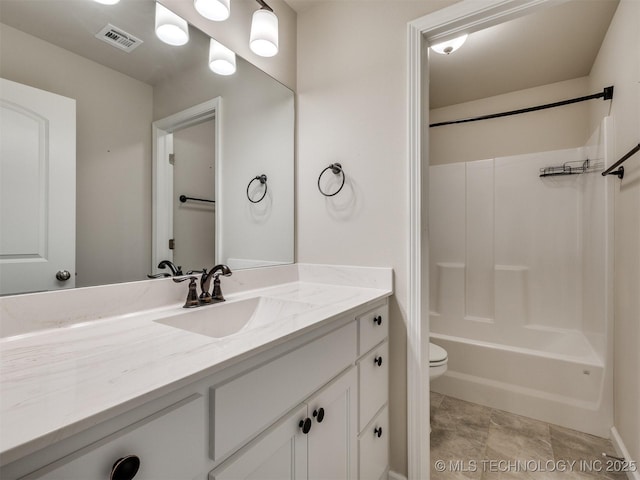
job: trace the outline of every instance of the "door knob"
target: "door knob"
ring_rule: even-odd
[[[379,326],[380,325],[382,324],[382,316],[378,315],[373,318],[373,320],[374,324]]]
[[[66,281],[70,279],[71,277],[71,273],[67,270],[60,270],[55,275],[57,280],[62,281]]]
[[[374,364],[378,365],[376,366],[381,366],[383,361],[381,356],[379,356],[374,358]]]
[[[114,464],[111,471],[110,480],[130,480],[134,478],[137,473],[140,466],[140,458],[134,455],[129,455],[117,460]]]
[[[374,436],[377,436],[379,439],[382,435],[382,427],[378,427],[374,429]]]

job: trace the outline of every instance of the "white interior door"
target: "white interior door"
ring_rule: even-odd
[[[0,78],[0,295],[75,287],[75,231],[76,125],[75,100]]]

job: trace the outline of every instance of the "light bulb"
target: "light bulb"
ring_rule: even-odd
[[[236,70],[236,58],[235,53],[212,38],[210,41],[209,60],[209,68],[215,73],[222,75],[232,75]]]
[[[93,0],[96,1],[98,3],[100,3],[106,5],[113,5],[119,3],[120,0]]]
[[[170,45],[177,46],[186,44],[189,40],[188,25],[186,21],[160,4],[156,2],[155,22],[156,34],[160,40]]]
[[[198,13],[209,20],[218,21],[224,21],[230,16],[230,0],[194,0],[194,6]]]
[[[440,54],[448,55],[452,53],[461,47],[467,39],[468,35],[464,34],[451,40],[439,43],[431,46],[431,49]]]
[[[271,11],[263,8],[254,12],[252,19],[250,38],[250,48],[257,55],[265,57],[272,57],[278,53],[278,20],[276,15]]]

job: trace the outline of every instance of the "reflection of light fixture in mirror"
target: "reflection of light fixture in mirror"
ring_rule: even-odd
[[[224,21],[230,16],[230,0],[194,0],[194,6],[198,13],[209,20],[218,21]]]
[[[98,3],[100,3],[106,5],[113,5],[119,3],[120,0],[93,0],[96,1]]]
[[[469,35],[465,34],[463,35],[447,41],[436,44],[431,46],[431,49],[440,54],[448,55],[452,53],[461,47]]]
[[[188,25],[186,21],[160,4],[156,2],[155,21],[155,30],[158,38],[169,45],[178,46],[186,44],[189,40]]]
[[[255,54],[265,57],[272,57],[278,53],[278,18],[270,7],[262,0],[255,0],[261,5],[260,9],[254,12],[252,19],[250,38],[250,48]]]
[[[212,38],[210,41],[209,60],[209,68],[215,73],[222,75],[232,75],[236,70],[236,58],[235,53]]]

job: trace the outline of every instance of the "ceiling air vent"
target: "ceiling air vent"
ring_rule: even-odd
[[[111,45],[128,53],[132,51],[144,42],[140,39],[126,32],[125,31],[110,24],[107,24],[102,30],[95,35],[95,37]]]

